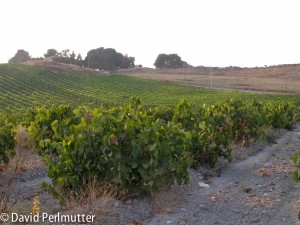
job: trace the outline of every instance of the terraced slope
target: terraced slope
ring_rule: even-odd
[[[96,106],[105,103],[112,105],[120,105],[128,102],[128,97],[134,95],[140,97],[145,104],[150,106],[157,105],[173,105],[177,103],[179,99],[186,99],[191,102],[199,104],[204,103],[211,103],[231,98],[253,99],[266,101],[271,100],[292,100],[300,103],[300,95],[280,95],[240,93],[236,92],[211,90],[180,86],[163,82],[156,81],[122,75],[88,75],[69,73],[61,73],[26,65],[0,64],[0,112],[11,113],[22,113],[29,108],[43,105],[60,104],[68,104],[72,106],[86,105],[89,106]]]

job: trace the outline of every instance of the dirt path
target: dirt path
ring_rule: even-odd
[[[300,147],[300,128],[285,134],[282,138],[278,139],[276,144],[266,148],[259,153],[243,161],[232,163],[223,171],[221,177],[212,178],[209,188],[201,188],[197,182],[203,182],[200,176],[194,173],[191,185],[185,190],[179,191],[183,201],[174,212],[167,214],[159,214],[146,224],[152,225],[163,224],[220,224],[224,225],[243,224],[266,224],[275,225],[300,224],[297,218],[297,214],[300,209],[300,185],[291,180],[291,172],[295,169],[291,163],[290,158]]]

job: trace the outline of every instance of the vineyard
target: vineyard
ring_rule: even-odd
[[[255,101],[229,100],[219,104],[210,105],[204,104],[196,108],[183,99],[174,107],[161,106],[153,108],[146,108],[141,102],[139,98],[131,97],[129,103],[124,106],[112,107],[104,105],[99,108],[78,107],[74,110],[66,105],[36,108],[23,117],[22,125],[27,127],[38,151],[45,159],[49,176],[52,180],[52,184],[43,187],[57,196],[63,197],[65,193],[77,193],[82,187],[93,179],[100,182],[107,181],[123,189],[129,189],[135,193],[154,193],[162,187],[169,187],[175,183],[181,184],[189,182],[188,168],[206,163],[213,167],[220,156],[231,161],[231,143],[246,143],[259,140],[264,136],[264,130],[269,127],[291,129],[299,119],[299,107],[291,103],[271,102],[263,104]],[[14,128],[9,117],[3,117],[1,121],[0,144],[0,162],[6,164],[14,153]]]
[[[86,75],[70,73],[64,73],[42,69],[26,65],[20,65],[2,64],[0,67],[0,113],[24,113],[30,108],[45,106],[65,104],[75,107],[84,105],[86,106],[97,107],[104,103],[114,106],[121,105],[128,101],[130,96],[138,96],[146,106],[154,106],[163,105],[174,106],[181,99],[187,99],[189,103],[198,104],[220,102],[229,99],[237,99],[265,101],[274,100],[291,101],[300,102],[300,95],[285,95],[255,94],[226,91],[220,91],[187,87],[157,81],[149,80],[123,75]]]
[[[187,87],[121,75],[88,75],[61,73],[22,65],[0,65],[0,108],[2,115],[0,119],[0,165],[7,164],[14,154],[16,126],[20,124],[27,129],[38,153],[44,157],[49,177],[53,180],[51,184],[44,184],[44,188],[62,200],[71,193],[79,193],[83,186],[94,180],[101,182],[108,182],[122,190],[127,190],[131,194],[154,194],[163,187],[169,188],[174,184],[189,183],[189,168],[205,164],[214,167],[220,157],[230,161],[232,157],[232,143],[245,145],[262,139],[269,128],[291,130],[299,120],[299,95],[279,95],[242,93],[226,91],[217,91]],[[293,175],[294,179],[299,181],[299,174],[296,170]],[[292,159],[299,165],[299,154]],[[18,115],[17,120],[11,114]]]

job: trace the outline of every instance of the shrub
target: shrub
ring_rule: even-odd
[[[14,141],[15,132],[14,127],[12,123],[6,116],[2,115],[0,119],[0,165],[5,164],[3,165],[7,165],[9,162],[10,155],[11,156],[13,156],[15,152],[14,150],[15,146],[15,139]]]
[[[163,187],[169,187],[175,183],[186,183],[189,178],[187,169],[190,167],[192,161],[188,150],[190,142],[185,131],[175,124],[169,123],[159,119],[155,120],[153,118],[143,106],[137,98],[132,98],[130,104],[127,106],[109,109],[105,108],[94,109],[88,113],[88,117],[84,116],[78,118],[80,122],[67,125],[66,120],[71,121],[66,118],[59,120],[50,121],[47,113],[42,112],[35,117],[38,121],[31,124],[45,126],[42,117],[46,116],[46,120],[50,126],[48,132],[44,132],[43,136],[39,135],[34,135],[32,137],[45,138],[39,146],[46,157],[46,161],[49,171],[48,175],[52,180],[53,187],[61,191],[71,191],[78,192],[87,183],[93,178],[100,182],[106,180],[122,188],[126,188],[138,193],[153,193]],[[48,154],[54,149],[59,149],[59,158],[54,154]],[[74,110],[74,114],[82,115],[82,109]],[[35,132],[44,128],[38,128],[29,130]],[[57,117],[49,117],[54,119]]]
[[[75,115],[72,110],[69,106],[53,106],[49,109],[43,108],[37,108],[35,112],[30,114],[29,118],[34,119],[30,123],[28,130],[31,136],[32,140],[34,140],[35,144],[40,151],[47,151],[45,152],[39,152],[43,155],[48,154],[52,154],[56,156],[60,154],[61,145],[60,144],[61,142],[68,134],[69,127],[73,124],[79,124],[79,119]]]
[[[241,100],[230,100],[226,101],[220,105],[220,109],[222,113],[229,116],[232,122],[232,130],[233,140],[236,142],[242,142],[247,143],[252,139],[255,141],[262,137],[265,123],[262,108],[263,107],[262,103],[254,102],[248,102]]]
[[[300,180],[300,173],[299,175],[300,167],[300,151],[298,151],[293,157],[292,159],[294,164],[295,164],[297,168],[293,173],[293,179],[297,182],[299,182]]]
[[[256,102],[247,102],[240,100],[231,100],[215,105],[203,105],[194,109],[186,100],[180,101],[174,109],[169,107],[159,107],[147,110],[138,98],[132,97],[128,105],[120,107],[110,108],[106,105],[93,109],[82,107],[73,110],[67,106],[53,107],[49,109],[41,108],[30,114],[29,118],[33,119],[28,129],[41,154],[45,157],[49,176],[52,180],[52,185],[48,186],[48,189],[62,192],[79,193],[83,187],[94,179],[98,182],[108,182],[118,187],[128,189],[135,193],[153,193],[163,187],[169,187],[175,183],[186,183],[189,177],[187,169],[193,164],[209,163],[211,167],[215,165],[219,157],[231,159],[231,146],[232,141],[245,143],[251,140],[257,141],[261,138],[266,126],[290,128],[299,118],[297,114],[297,107],[290,103],[263,104]]]
[[[299,107],[298,107],[293,104],[289,102],[287,103],[278,102],[274,103],[267,103],[264,107],[264,114],[266,115],[266,119],[269,125],[273,127],[273,128],[282,129],[286,129],[290,130],[293,129],[294,124],[299,120]]]
[[[222,113],[219,108],[212,106],[203,105],[197,110],[192,110],[191,105],[187,103],[188,102],[184,100],[179,102],[175,108],[174,115],[172,121],[174,124],[179,123],[187,132],[188,130],[191,140],[191,145],[190,150],[193,155],[195,160],[194,163],[195,164],[206,162],[213,166],[214,166],[219,156],[223,156],[227,159],[231,160],[231,151],[230,146],[231,140],[232,124],[230,118],[226,115]]]

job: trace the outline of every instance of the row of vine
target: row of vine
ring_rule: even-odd
[[[140,102],[139,98],[131,97],[129,105],[111,108],[105,105],[99,108],[78,107],[74,110],[68,106],[53,106],[49,108],[38,108],[29,112],[23,119],[22,124],[27,127],[39,153],[44,156],[48,170],[48,175],[52,180],[52,184],[47,186],[47,189],[61,193],[77,192],[92,179],[99,181],[105,180],[121,188],[125,188],[135,193],[153,193],[163,187],[169,187],[175,183],[187,183],[189,179],[188,168],[199,164],[208,163],[213,167],[220,156],[231,160],[231,142],[245,143],[263,138],[265,127],[292,129],[299,118],[298,112],[299,108],[291,103],[273,102],[267,103],[253,102],[247,102],[240,100],[229,100],[219,104],[193,107],[185,100],[180,101],[175,108],[163,106],[152,108],[147,108]],[[14,142],[14,129],[12,123],[8,118],[2,116],[0,122],[0,163],[8,163],[9,156],[13,154]],[[294,177],[300,178],[295,172]]]

